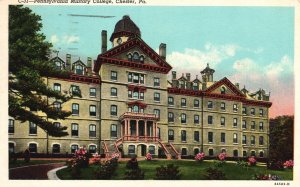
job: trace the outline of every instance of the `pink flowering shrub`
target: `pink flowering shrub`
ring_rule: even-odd
[[[284,168],[293,168],[294,164],[293,160],[288,160],[283,164]]]
[[[257,161],[256,160],[254,156],[252,156],[248,158],[248,165],[251,166],[255,166]]]
[[[203,160],[205,156],[206,155],[202,152],[203,153],[199,153],[195,156],[195,160],[198,161],[203,161]]]
[[[152,160],[152,154],[151,153],[147,153],[145,159],[149,161]]]
[[[97,152],[93,155],[93,156],[91,160],[92,162],[92,163],[96,164],[100,163],[101,157]]]
[[[114,159],[118,160],[120,158],[120,154],[118,153],[113,153],[111,156],[112,159]]]
[[[218,159],[221,161],[225,161],[226,157],[226,153],[221,153],[218,155]]]
[[[257,174],[259,175],[255,174],[253,178],[253,179],[258,180],[282,180],[281,177],[277,176],[278,175],[266,174]]]

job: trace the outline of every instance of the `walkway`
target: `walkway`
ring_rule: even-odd
[[[61,162],[63,163],[56,163],[44,164],[27,166],[15,168],[10,169],[9,172],[9,179],[17,180],[21,180],[28,179],[26,180],[38,179],[42,179],[46,180],[48,179],[47,172],[55,168],[61,167],[65,165],[65,162]]]

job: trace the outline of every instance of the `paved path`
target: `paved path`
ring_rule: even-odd
[[[38,179],[42,179],[46,180],[48,179],[47,172],[55,168],[61,167],[66,163],[62,162],[64,163],[56,163],[44,164],[27,166],[15,168],[10,169],[9,172],[9,179],[18,180],[24,180],[29,179],[27,180]]]

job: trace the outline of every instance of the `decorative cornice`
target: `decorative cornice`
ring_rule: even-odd
[[[71,73],[70,73],[68,77],[63,77],[53,76],[53,78],[56,78],[62,80],[76,82],[85,83],[100,84],[101,82],[100,77],[96,76],[89,76],[79,75]]]
[[[135,85],[128,85],[128,90],[131,91],[132,91],[136,88],[139,90],[137,91],[144,92],[145,92],[147,88],[143,86]]]
[[[129,107],[136,105],[144,109],[147,107],[147,104],[144,103],[139,101],[131,101],[133,102],[129,102],[127,103]]]

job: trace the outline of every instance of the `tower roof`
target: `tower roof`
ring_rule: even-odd
[[[207,66],[203,71],[202,69],[201,74],[210,73],[214,73],[215,71],[215,70],[210,68],[208,63],[207,62]]]
[[[141,33],[139,27],[132,21],[128,15],[124,15],[123,18],[116,23],[114,31],[111,36],[110,41],[111,41],[121,33],[125,33],[126,35],[131,36],[137,35],[137,36],[141,37]]]

